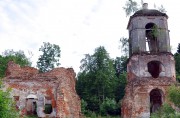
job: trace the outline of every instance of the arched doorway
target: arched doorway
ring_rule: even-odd
[[[158,89],[153,89],[150,93],[150,113],[154,113],[156,111],[160,108],[163,102],[163,94],[162,90]]]
[[[27,96],[26,99],[26,105],[27,115],[36,115],[37,114],[36,110],[37,106],[36,100],[37,102],[37,96],[32,94],[31,94]]]

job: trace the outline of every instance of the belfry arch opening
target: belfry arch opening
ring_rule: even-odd
[[[145,27],[146,31],[146,35],[145,33],[146,39],[146,51],[152,53],[158,52],[158,47],[157,36],[158,30],[157,29],[157,25],[153,23],[147,23]]]
[[[160,73],[162,72],[162,65],[160,61],[151,61],[147,64],[148,70],[148,71],[151,75],[153,78],[158,78]]]
[[[150,113],[154,113],[155,112],[162,106],[163,100],[163,94],[162,90],[158,89],[153,89],[150,93]]]

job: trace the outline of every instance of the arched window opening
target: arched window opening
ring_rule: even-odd
[[[146,41],[148,45],[146,47],[146,51],[150,52],[151,53],[158,52],[158,48],[157,35],[158,34],[157,25],[153,23],[148,23],[148,25],[147,23],[145,27],[146,29]]]
[[[161,62],[157,61],[151,61],[147,64],[148,68],[148,71],[151,75],[153,78],[158,78],[160,73],[161,73],[162,69]]]
[[[161,90],[157,89],[153,89],[150,93],[150,113],[154,113],[155,112],[162,106],[163,100],[162,101],[163,97],[163,92]]]

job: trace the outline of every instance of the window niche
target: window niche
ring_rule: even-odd
[[[148,71],[151,75],[153,78],[158,78],[160,74],[162,71],[162,65],[160,61],[151,61],[147,64],[148,70]]]

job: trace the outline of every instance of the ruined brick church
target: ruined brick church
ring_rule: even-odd
[[[4,79],[4,88],[10,88],[12,89],[11,96],[14,97],[16,104],[17,109],[19,109],[21,115],[35,115],[38,117],[45,118],[79,118],[81,114],[81,110],[80,99],[75,90],[75,73],[73,69],[71,68],[56,68],[48,72],[44,73],[39,73],[39,72],[36,68],[28,67],[21,67],[11,61],[10,61],[7,68],[6,72],[6,76]]]
[[[123,99],[122,104],[121,113],[123,118],[149,118],[151,113],[155,112],[164,102],[168,102],[167,95],[167,88],[172,84],[176,82],[175,73],[175,61],[173,56],[170,50],[170,42],[168,26],[167,20],[168,18],[167,14],[161,12],[157,10],[152,9],[148,9],[148,5],[149,4],[145,3],[142,9],[136,12],[130,17],[129,22],[127,28],[129,31],[129,47],[130,57],[128,61],[127,68],[127,80],[128,82],[125,91],[125,95]]]
[[[170,42],[168,26],[167,20],[168,18],[167,14],[161,12],[157,10],[149,9],[147,8],[147,4],[145,3],[142,10],[137,11],[130,17],[129,22],[127,28],[129,31],[129,58],[127,66],[127,80],[128,82],[125,91],[125,95],[123,99],[122,104],[121,113],[123,118],[149,118],[151,113],[155,112],[164,102],[168,102],[167,95],[167,88],[172,84],[176,82],[175,71],[175,61],[173,56],[170,50]],[[15,98],[17,110],[18,108],[21,114],[37,115],[39,117],[62,118],[79,118],[81,114],[81,110],[80,99],[75,90],[75,71],[71,68],[56,68],[48,72],[44,73],[40,73],[36,68],[28,67],[21,67],[13,62],[9,62],[4,81],[5,88],[12,88],[11,96]]]

